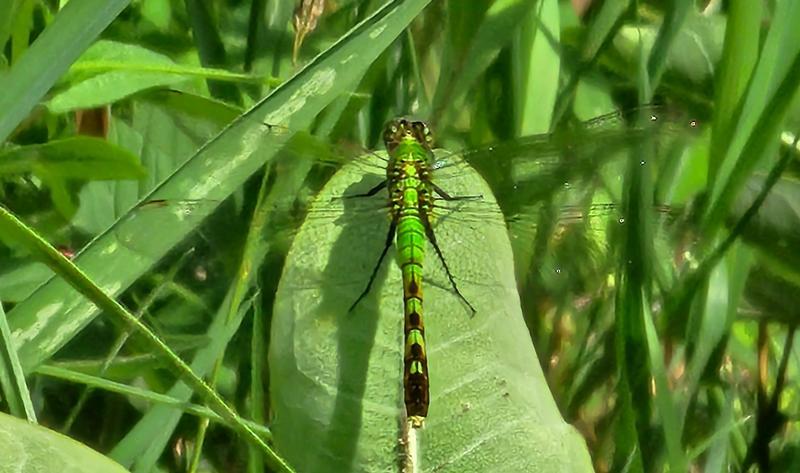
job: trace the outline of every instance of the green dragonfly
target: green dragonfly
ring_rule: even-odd
[[[330,261],[311,271],[311,262],[297,272],[287,267],[278,293],[312,291],[354,283],[348,291],[337,289],[333,298],[341,311],[349,313],[375,305],[374,294],[375,282],[386,277],[386,259],[393,247],[403,292],[396,291],[403,313],[403,401],[410,426],[420,428],[427,416],[431,397],[425,327],[423,321],[423,286],[431,285],[455,296],[468,319],[491,310],[460,289],[459,282],[482,283],[481,271],[472,274],[449,262],[466,259],[463,251],[476,252],[475,245],[461,243],[484,238],[471,230],[488,228],[510,233],[520,268],[533,254],[541,217],[549,214],[550,237],[566,242],[565,228],[581,226],[580,236],[595,232],[610,221],[620,225],[626,219],[615,203],[620,200],[623,173],[632,148],[692,135],[696,124],[689,120],[665,119],[657,108],[646,108],[630,113],[608,114],[555,133],[525,137],[513,141],[456,152],[433,150],[434,135],[424,122],[402,118],[389,122],[383,135],[386,152],[358,152],[316,141],[302,134],[285,139],[286,163],[298,164],[298,158],[313,156],[313,164],[328,170],[347,168],[348,178],[328,180],[322,189],[311,192],[313,203],[304,206],[304,199],[279,197],[268,201],[275,216],[299,211],[305,222],[299,227],[294,220],[271,227],[275,234],[300,238],[303,228],[313,227],[320,243],[325,229],[342,228],[330,253],[334,260],[341,253],[336,244],[365,249],[360,252],[347,252],[351,257],[334,272]],[[166,210],[175,218],[184,220],[206,215],[205,207],[216,206],[218,202],[157,200],[141,205],[135,219],[153,209]],[[574,266],[550,260],[550,272],[568,280]],[[288,260],[310,260],[311,244],[299,249],[296,241]],[[476,169],[490,187],[479,189],[463,180]],[[361,323],[359,315],[350,314],[344,324]],[[269,127],[269,133],[289,133],[277,127]],[[528,276],[525,270],[517,272],[518,281]],[[430,247],[435,258],[424,259]],[[639,163],[655,169],[659,163]],[[435,315],[439,317],[457,317],[453,314]],[[475,253],[474,258],[492,258]]]

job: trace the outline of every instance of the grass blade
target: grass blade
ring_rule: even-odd
[[[4,90],[0,98],[0,142],[5,141],[12,131],[29,113],[53,85],[88,46],[128,4],[130,0],[85,0],[77,2],[69,2],[59,13],[55,19],[6,75],[0,76],[0,90]]]

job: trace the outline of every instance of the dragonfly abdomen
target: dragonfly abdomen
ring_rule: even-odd
[[[407,415],[413,426],[420,427],[427,415],[429,403],[429,383],[423,317],[423,305],[422,286],[424,257],[427,244],[426,230],[423,221],[431,207],[428,201],[429,192],[427,188],[427,183],[419,179],[420,167],[424,167],[424,163],[414,159],[398,162],[396,178],[390,186],[393,199],[392,205],[397,224],[396,237],[397,259],[402,270],[404,305],[404,398]]]
[[[424,226],[417,213],[413,211],[399,217],[397,236],[398,259],[402,270],[404,301],[404,335],[405,339],[404,358],[404,395],[407,414],[412,423],[421,423],[423,418],[427,416],[429,401],[429,384],[423,318],[422,279],[422,267],[426,242]]]

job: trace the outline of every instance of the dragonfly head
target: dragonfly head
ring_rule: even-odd
[[[427,149],[431,149],[433,145],[433,137],[429,127],[424,121],[401,117],[391,121],[385,126],[383,138],[387,151],[391,152],[402,142],[408,140],[416,141]]]

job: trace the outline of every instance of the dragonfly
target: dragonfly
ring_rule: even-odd
[[[459,290],[436,238],[431,222],[436,197],[451,202],[469,199],[479,199],[480,195],[464,196],[452,196],[438,186],[431,178],[434,157],[432,149],[433,137],[428,125],[421,121],[402,118],[391,121],[386,127],[383,140],[389,156],[386,168],[386,178],[364,194],[357,194],[352,197],[369,197],[384,189],[388,190],[391,221],[383,250],[364,290],[351,308],[367,295],[384,258],[394,241],[402,274],[404,313],[404,366],[403,377],[406,414],[413,428],[421,427],[427,414],[430,400],[428,372],[423,315],[422,276],[426,243],[430,243],[439,259],[455,294],[475,313],[475,309]]]
[[[620,226],[626,220],[617,203],[621,200],[624,170],[632,148],[695,134],[696,122],[665,117],[659,108],[645,108],[629,112],[607,114],[563,130],[455,152],[435,149],[433,133],[424,121],[405,118],[392,120],[382,133],[386,152],[357,151],[301,135],[296,144],[289,138],[285,150],[288,163],[301,156],[313,156],[313,163],[330,172],[348,167],[353,178],[336,181],[324,172],[322,191],[312,186],[307,199],[301,193],[268,201],[275,215],[300,214],[303,224],[298,226],[295,220],[273,226],[275,234],[300,240],[301,229],[313,224],[319,242],[326,228],[346,228],[343,239],[349,246],[366,248],[350,266],[333,274],[311,272],[292,278],[285,273],[282,281],[292,279],[291,292],[336,285],[358,273],[359,289],[348,292],[346,325],[352,324],[360,305],[375,303],[369,300],[388,259],[398,267],[402,286],[396,293],[402,301],[402,358],[403,402],[406,417],[412,428],[422,428],[428,415],[431,396],[427,335],[423,318],[423,274],[443,275],[430,283],[455,296],[468,319],[489,311],[458,285],[468,279],[451,261],[465,259],[458,249],[475,251],[474,246],[459,244],[459,238],[470,241],[469,231],[446,233],[446,244],[441,244],[440,232],[456,224],[468,229],[489,227],[511,236],[517,266],[517,282],[529,277],[527,260],[536,259],[541,272],[545,258],[534,256],[542,226],[549,226],[549,240],[567,242],[568,227],[582,227],[579,237],[596,231],[610,221]],[[195,200],[161,199],[144,202],[132,216],[137,218],[154,209],[183,221],[206,216],[205,208],[220,204]],[[562,261],[549,261],[550,275],[557,274],[564,280],[585,268]],[[483,190],[461,182],[463,177],[476,171],[489,186]],[[641,158],[640,166],[656,169],[658,164]],[[292,133],[270,125],[268,133]],[[120,240],[133,245],[133,237],[125,235]],[[297,251],[310,254],[308,243]],[[429,262],[425,257],[430,248],[434,257]],[[586,238],[587,246],[596,242],[596,238]],[[469,282],[480,284],[481,275]],[[492,258],[475,253],[474,258]],[[394,258],[386,258],[394,247]]]

